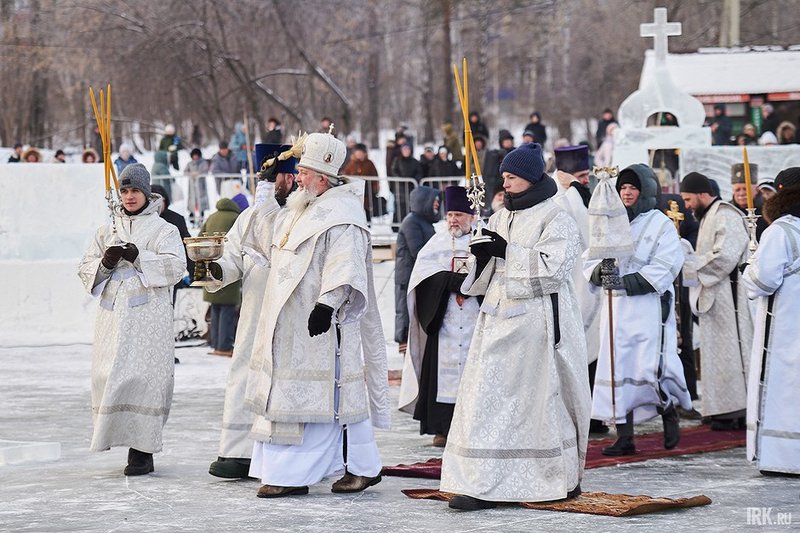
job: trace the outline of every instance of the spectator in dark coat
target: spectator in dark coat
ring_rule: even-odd
[[[712,145],[729,145],[732,132],[732,123],[730,119],[726,114],[726,108],[725,104],[716,104],[714,107],[714,117],[710,123],[710,127],[712,132]]]
[[[761,110],[763,121],[761,130],[762,134],[767,131],[777,135],[777,129],[780,123],[780,119],[774,111],[773,105],[767,103],[762,106]]]
[[[541,115],[538,111],[534,111],[530,116],[530,122],[525,126],[524,131],[531,131],[534,136],[534,141],[543,146],[545,145],[547,139],[547,135],[545,127],[541,120]]]
[[[281,144],[283,140],[283,135],[281,122],[276,117],[270,117],[267,122],[266,125],[267,130],[262,138],[262,142],[266,144]]]
[[[501,190],[502,181],[499,170],[503,159],[507,153],[514,149],[514,138],[509,131],[502,128],[499,132],[499,149],[488,151],[485,157],[484,164],[482,168],[484,182],[487,191]]]
[[[394,158],[392,172],[392,176],[412,178],[419,182],[422,178],[422,169],[419,161],[413,157],[411,148],[407,143],[401,146],[400,157]]]
[[[449,159],[449,151],[446,146],[441,146],[436,157],[429,165],[428,177],[445,177],[456,176],[460,174],[459,170],[455,162]]]
[[[14,151],[9,157],[7,163],[20,163],[22,160],[21,156],[23,152],[23,145],[20,143],[16,143],[14,146]]]
[[[472,134],[473,138],[479,137],[483,137],[485,139],[489,139],[489,132],[487,127],[481,120],[480,116],[478,112],[472,111],[469,116],[470,127]]]
[[[422,173],[423,178],[431,176],[431,167],[432,163],[436,160],[436,154],[432,146],[425,146],[423,153],[420,158],[420,162]]]
[[[407,305],[407,292],[409,279],[419,251],[435,232],[433,224],[440,219],[440,191],[429,186],[419,186],[412,191],[410,197],[411,211],[403,220],[397,237],[396,250],[396,258],[394,278],[395,284],[395,341],[400,343],[400,351],[405,352],[408,335],[409,319]]]
[[[598,122],[595,138],[596,142],[595,148],[599,148],[605,138],[608,125],[612,123],[618,123],[614,116],[613,112],[610,108],[606,108],[603,112],[601,118]]]

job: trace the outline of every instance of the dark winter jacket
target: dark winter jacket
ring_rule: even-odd
[[[544,146],[547,139],[547,135],[545,126],[541,122],[541,118],[540,121],[535,123],[531,122],[526,125],[523,131],[529,131],[533,132],[534,136],[534,141]]]
[[[412,178],[419,182],[422,178],[422,168],[419,161],[412,156],[407,157],[399,156],[393,160],[392,176]]]
[[[433,207],[434,202],[437,198],[441,201],[439,190],[426,186],[419,186],[412,191],[410,197],[411,211],[403,220],[398,233],[396,247],[395,280],[395,338],[396,342],[406,342],[408,334],[408,327],[409,321],[406,296],[409,279],[419,251],[435,232],[433,224],[440,219],[440,209],[434,212]]]
[[[448,160],[442,160],[437,156],[429,165],[428,177],[443,177],[458,176],[460,172],[455,162]]]
[[[208,217],[202,227],[200,234],[227,233],[233,225],[240,212],[239,206],[232,200],[228,198],[222,198],[217,202],[216,207],[217,211]],[[233,305],[239,305],[241,302],[241,282],[238,281],[214,293],[210,293],[204,289],[204,300],[212,304]]]

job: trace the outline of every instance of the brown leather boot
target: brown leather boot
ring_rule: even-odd
[[[352,493],[362,491],[371,486],[378,484],[382,480],[380,475],[373,477],[357,476],[345,471],[344,476],[339,480],[333,483],[331,491],[335,493]]]
[[[257,492],[257,497],[262,498],[273,498],[297,495],[304,495],[308,494],[309,490],[308,486],[296,487],[287,487],[267,485],[263,485]]]

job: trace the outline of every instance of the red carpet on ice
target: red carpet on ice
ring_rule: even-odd
[[[711,431],[709,426],[703,426],[683,429],[680,444],[672,450],[665,450],[663,446],[663,433],[654,433],[636,436],[635,441],[637,453],[631,456],[609,457],[601,455],[601,449],[612,444],[616,438],[590,440],[587,452],[586,467],[588,469],[660,458],[719,451],[745,446],[745,430],[727,431]],[[418,478],[439,479],[441,474],[441,458],[434,458],[424,462],[383,467],[383,475]]]

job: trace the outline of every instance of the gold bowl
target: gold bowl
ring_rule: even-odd
[[[220,282],[209,275],[208,268],[208,263],[222,257],[224,249],[224,242],[226,238],[224,234],[213,234],[194,237],[188,237],[183,239],[189,258],[198,263],[204,263],[206,274],[203,278],[191,282],[191,286],[198,286],[202,287],[214,285],[218,285]]]

